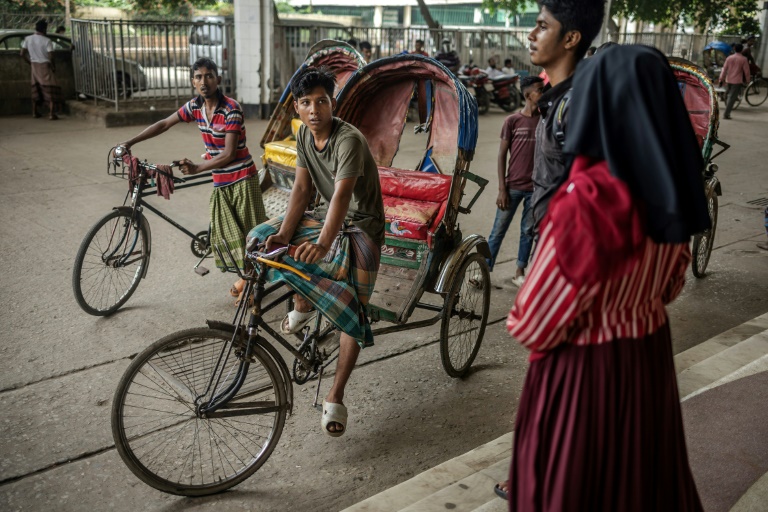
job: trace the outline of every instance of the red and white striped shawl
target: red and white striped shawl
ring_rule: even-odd
[[[507,319],[507,329],[521,344],[532,350],[531,360],[541,357],[549,350],[564,342],[579,345],[598,344],[624,338],[640,338],[657,331],[667,320],[664,305],[674,300],[683,288],[685,272],[691,258],[688,244],[657,244],[648,239],[644,246],[643,253],[630,272],[616,279],[585,285],[580,288],[573,286],[562,273],[555,255],[555,246],[549,222],[542,233],[537,257]]]

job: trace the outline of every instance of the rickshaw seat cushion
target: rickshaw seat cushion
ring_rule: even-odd
[[[418,171],[404,170],[380,166],[378,169],[382,195],[407,199],[440,203],[446,201],[450,192],[451,180],[450,176]]]
[[[300,118],[292,118],[291,121],[291,129],[292,135],[294,139],[298,136],[298,132],[300,128],[303,124]]]
[[[379,167],[379,174],[384,206],[386,235],[428,241],[430,233],[436,228],[445,211],[451,184],[450,176],[413,171]]]
[[[296,140],[284,140],[267,143],[264,147],[265,153],[265,160],[275,162],[288,167],[295,167],[297,154],[296,145]]]

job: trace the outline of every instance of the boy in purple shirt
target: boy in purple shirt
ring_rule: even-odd
[[[498,209],[488,241],[492,257],[486,261],[492,271],[504,237],[519,205],[523,203],[520,240],[514,284],[518,285],[522,284],[533,243],[532,229],[533,221],[530,205],[533,188],[532,176],[533,170],[536,128],[539,121],[539,114],[537,103],[544,85],[542,79],[536,76],[528,76],[521,79],[521,89],[526,101],[522,110],[509,116],[504,123],[501,134],[501,139],[497,161],[497,169],[499,181],[498,195],[496,203]]]

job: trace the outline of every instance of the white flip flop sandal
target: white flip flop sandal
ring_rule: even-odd
[[[321,426],[326,434],[332,437],[339,437],[346,432],[346,425],[348,417],[348,413],[347,409],[343,404],[331,403],[324,400],[323,403],[323,411],[321,421]],[[328,425],[331,423],[336,423],[341,425],[343,429],[340,431],[332,432],[328,430]]]
[[[291,310],[284,318],[280,325],[280,331],[284,334],[294,334],[302,330],[308,323],[314,319],[316,315],[316,311],[310,311],[305,313],[294,310]]]

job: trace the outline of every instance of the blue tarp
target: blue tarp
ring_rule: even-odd
[[[705,51],[707,50],[714,49],[721,52],[726,53],[724,54],[729,55],[733,52],[733,48],[727,43],[720,41],[714,41],[707,44],[704,49]]]

